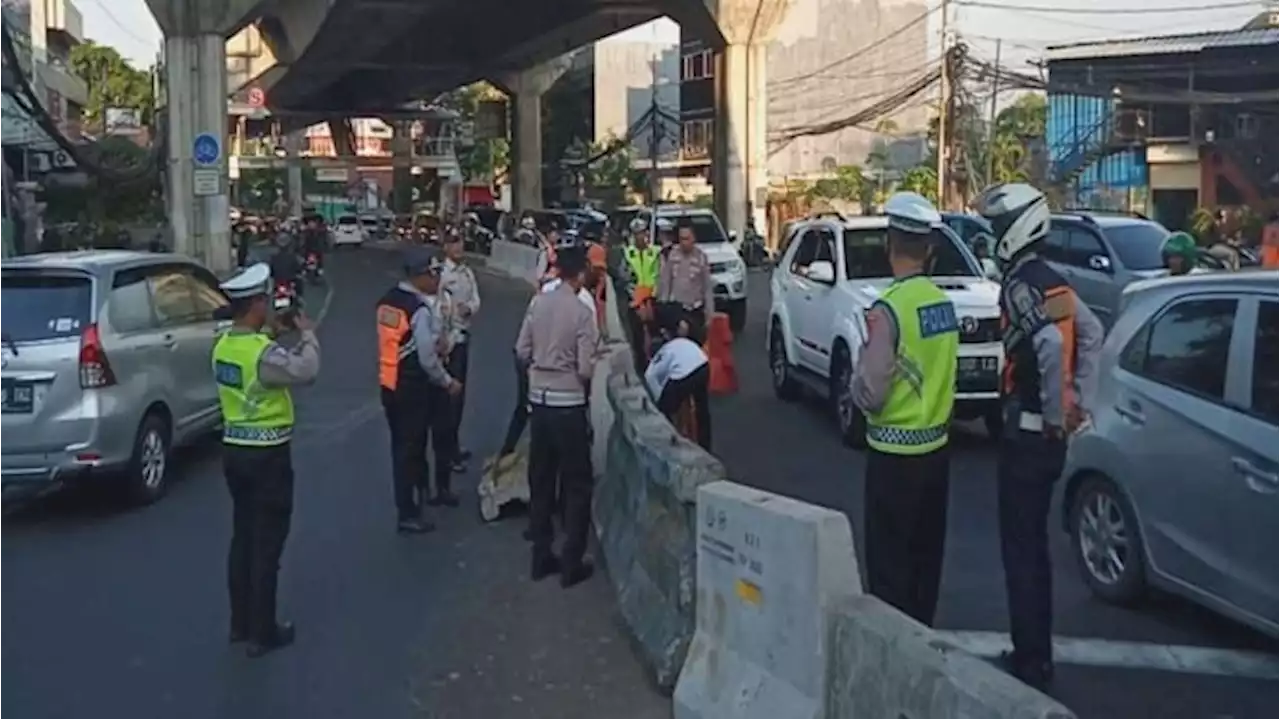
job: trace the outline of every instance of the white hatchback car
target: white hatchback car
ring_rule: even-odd
[[[357,216],[353,214],[343,214],[338,217],[332,233],[332,242],[335,248],[346,246],[360,247],[366,239],[366,233]]]
[[[786,240],[787,249],[772,274],[771,285],[772,304],[767,343],[775,394],[784,401],[796,398],[803,386],[829,401],[844,443],[857,447],[865,446],[864,416],[853,404],[849,380],[866,337],[865,313],[892,281],[886,246],[888,224],[885,216],[856,217],[822,216],[794,223]],[[999,403],[999,379],[1003,364],[998,298],[999,285],[985,277],[978,262],[954,231],[941,226],[934,230],[935,250],[930,275],[955,305],[961,329],[955,414],[958,419],[983,418],[992,437],[998,437],[1003,423]]]

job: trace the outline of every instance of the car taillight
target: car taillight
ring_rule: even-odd
[[[99,331],[96,324],[91,324],[82,331],[79,355],[79,367],[80,383],[83,388],[100,388],[114,385],[116,381],[100,339]]]

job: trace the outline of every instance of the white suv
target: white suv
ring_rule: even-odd
[[[857,447],[865,446],[863,414],[854,406],[849,383],[866,336],[865,313],[893,280],[886,252],[887,220],[884,216],[846,218],[822,216],[795,223],[771,280],[772,305],[767,342],[775,394],[784,401],[796,398],[803,386],[829,401],[844,443]],[[935,250],[929,274],[954,303],[961,327],[955,415],[958,419],[983,418],[992,437],[998,437],[1002,423],[999,402],[999,379],[1003,363],[998,300],[999,285],[985,277],[975,257],[949,228],[934,229]]]

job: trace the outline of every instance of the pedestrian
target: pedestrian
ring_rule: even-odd
[[[694,428],[692,439],[709,452],[711,448],[711,418],[709,404],[710,369],[708,357],[703,348],[688,337],[690,325],[685,312],[677,305],[668,304],[657,307],[657,323],[662,333],[663,341],[644,373],[646,383],[657,402],[658,409],[676,426],[677,416],[687,405],[691,405]]]
[[[599,334],[593,314],[579,298],[587,269],[586,258],[580,248],[558,253],[560,286],[536,299],[522,323],[516,345],[516,356],[529,366],[530,438],[529,460],[530,530],[532,544],[531,578],[536,581],[559,571],[561,587],[569,587],[588,579],[594,572],[593,565],[584,558],[591,521],[592,476],[590,426],[587,402]],[[557,502],[557,482],[563,495],[565,539],[558,559],[552,550],[554,534],[552,518]]]
[[[422,518],[422,504],[458,506],[458,498],[448,491],[453,449],[452,444],[442,440],[440,428],[448,423],[448,398],[462,392],[462,384],[446,370],[439,351],[444,322],[438,311],[438,300],[441,266],[428,250],[415,245],[407,251],[404,265],[405,277],[378,301],[376,318],[378,334],[379,376],[382,403],[390,431],[395,500],[397,512],[397,530],[402,533],[427,533],[435,526]],[[433,447],[436,464],[437,495],[429,500],[430,467],[425,455],[429,441]]]
[[[895,279],[866,313],[867,339],[855,369],[852,390],[855,403],[866,413],[866,453],[864,518],[868,591],[925,625],[932,625],[938,598],[946,532],[949,482],[949,429],[954,401],[959,337],[955,307],[927,273],[942,217],[930,202],[916,193],[898,192],[885,203],[884,211],[888,218],[888,259]]]
[[[689,318],[692,324],[690,336],[693,340],[700,343],[705,340],[705,332],[714,310],[713,285],[710,274],[710,262],[706,254],[698,247],[692,226],[683,222],[678,228],[678,242],[668,253],[660,268],[656,302],[677,302],[692,313]]]
[[[309,321],[302,313],[290,314],[292,326],[274,329],[300,331],[300,339],[289,350],[264,331],[268,324],[270,272],[266,264],[258,263],[220,285],[230,300],[232,326],[219,338],[213,350],[212,363],[223,421],[223,466],[233,505],[233,526],[227,569],[232,642],[248,641],[247,654],[253,658],[293,643],[297,632],[291,623],[278,621],[276,613],[279,562],[291,523],[294,481],[290,441],[294,424],[294,408],[289,387],[313,383],[320,369],[320,346]]]
[[[1001,392],[1006,428],[998,448],[997,487],[1001,552],[1005,573],[1012,651],[1001,657],[1010,673],[1032,686],[1043,689],[1052,678],[1052,576],[1048,545],[1048,518],[1054,485],[1063,468],[1068,438],[1088,421],[1083,400],[1091,396],[1104,328],[1063,277],[1044,260],[1041,251],[1050,229],[1050,213],[1044,193],[1029,185],[1018,183],[993,186],[972,204],[997,230],[995,254],[1004,271],[1000,297],[1004,334],[1005,363]]]
[[[450,399],[450,417],[454,447],[453,472],[461,473],[466,471],[466,463],[472,454],[460,444],[460,430],[466,395],[465,391],[469,362],[470,332],[471,324],[481,305],[481,299],[475,274],[465,261],[464,243],[461,234],[455,233],[446,236],[443,249],[445,257],[441,279],[441,287],[451,298],[452,311],[450,321],[450,349],[446,364],[447,372],[463,384],[463,390]]]

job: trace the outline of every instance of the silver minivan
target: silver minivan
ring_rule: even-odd
[[[129,499],[147,504],[161,497],[168,485],[171,449],[219,427],[220,413],[210,363],[213,344],[229,323],[219,318],[227,302],[213,274],[192,260],[175,255],[108,250],[42,254],[4,260],[0,277],[3,405],[0,462],[4,486],[24,485],[30,489],[82,478],[106,478],[118,482]]]
[[[1277,400],[1280,396],[1277,321],[1277,274],[1274,270],[1193,275],[1134,283],[1123,294],[1120,314],[1104,346],[1096,390],[1090,402],[1094,422],[1071,440],[1064,473],[1063,517],[1083,579],[1097,597],[1119,604],[1137,601],[1149,585],[1178,594],[1274,636],[1277,629],[1277,543],[1280,488],[1277,477]]]

